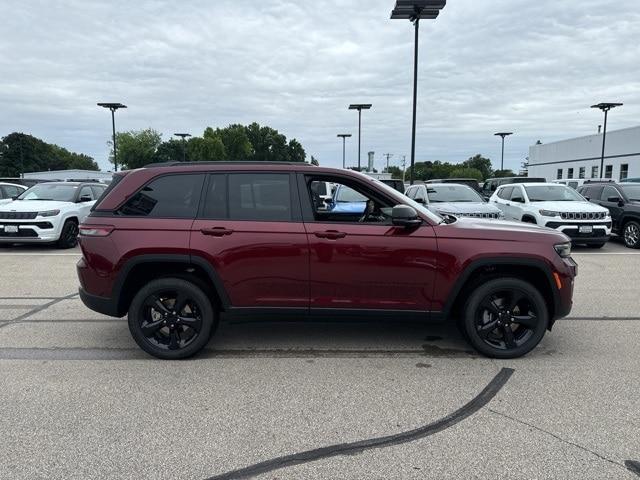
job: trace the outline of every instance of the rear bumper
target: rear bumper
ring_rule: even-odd
[[[106,297],[102,297],[90,294],[81,287],[79,289],[79,296],[85,306],[92,310],[102,314],[114,317],[120,317],[117,303],[112,298]]]

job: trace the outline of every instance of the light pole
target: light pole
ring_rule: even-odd
[[[127,106],[121,103],[106,103],[97,103],[97,105],[102,107],[107,108],[111,111],[112,119],[113,141],[114,163],[114,171],[117,171],[117,156],[116,141],[115,118],[115,114],[114,116],[116,110],[122,108],[127,108]]]
[[[352,136],[351,134],[338,134],[337,137],[341,137],[342,138],[343,148],[343,169],[347,168],[346,167],[345,156],[345,142],[346,138],[348,138]]]
[[[600,178],[604,178],[603,167],[605,150],[605,146],[607,125],[607,121],[608,111],[613,108],[624,105],[622,103],[599,103],[590,107],[593,108],[597,108],[604,112],[604,122],[603,135],[602,146],[600,167],[599,174]]]
[[[191,137],[191,134],[185,133],[174,133],[175,136],[181,137],[182,141],[183,153],[183,162],[186,162],[186,143],[185,138],[187,137]]]
[[[367,110],[371,108],[373,104],[350,104],[348,108],[352,110],[358,110],[358,119],[359,117],[358,126],[358,171],[362,170],[361,169],[361,112],[363,109]]]
[[[401,19],[410,20],[414,25],[414,66],[413,89],[413,104],[412,125],[410,171],[410,183],[412,186],[414,179],[415,149],[416,124],[417,94],[418,47],[419,29],[419,23],[420,19],[434,19],[438,17],[440,10],[446,6],[446,0],[396,0],[396,4],[391,14],[391,19]]]
[[[502,144],[501,165],[501,172],[505,171],[504,170],[504,141],[505,137],[514,134],[511,132],[499,132],[494,134],[496,136],[500,136],[502,140]]]

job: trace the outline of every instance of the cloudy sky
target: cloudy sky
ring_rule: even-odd
[[[393,153],[392,164],[410,153],[413,28],[408,21],[388,19],[395,0],[192,0],[175,1],[3,0],[0,4],[0,136],[19,130],[93,157],[106,169],[110,131],[109,112],[94,105],[99,101],[121,101],[130,107],[117,113],[117,130],[155,128],[167,139],[177,130],[200,135],[205,127],[257,121],[298,139],[324,166],[340,166],[342,150],[337,133],[354,133],[347,147],[347,162],[357,162],[357,112],[346,110],[349,103],[373,103],[373,109],[363,113],[362,160],[369,150],[375,151],[377,165],[382,167],[382,153]],[[499,162],[500,144],[494,132],[504,130],[516,132],[507,141],[504,167],[517,169],[535,140],[549,141],[596,132],[602,113],[588,108],[593,103],[615,100],[626,104],[610,114],[609,130],[640,125],[640,5],[638,0],[450,0],[438,19],[421,23],[420,43],[417,160],[461,161],[478,152]]]

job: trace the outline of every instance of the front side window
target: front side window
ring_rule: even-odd
[[[81,189],[78,196],[78,201],[93,201],[95,198],[92,192],[91,187],[87,186],[85,186],[81,188]]]
[[[228,175],[229,220],[279,221],[292,221],[292,208],[290,184],[290,175],[286,173],[236,173]]]
[[[12,198],[18,196],[22,190],[21,190],[17,187],[10,185],[6,185],[2,187],[2,190],[4,190],[4,198]]]
[[[126,216],[140,216],[156,218],[195,218],[200,198],[204,176],[200,174],[184,174],[180,175],[168,175],[157,178],[146,185],[134,195],[119,209],[118,214]]]
[[[524,202],[524,198],[523,193],[521,187],[513,187],[513,189],[510,198],[512,201],[516,201]]]
[[[514,187],[510,186],[511,187],[505,187],[499,190],[497,194],[498,197],[506,200],[511,198],[511,194],[513,190]]]
[[[620,194],[619,193],[614,187],[610,186],[605,186],[601,194],[601,200],[604,201],[610,201],[607,199],[614,197],[620,198]]]

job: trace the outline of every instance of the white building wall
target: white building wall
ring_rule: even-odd
[[[529,160],[528,177],[545,177],[548,181],[558,179],[558,170],[562,168],[562,178],[568,178],[569,169],[573,168],[573,178],[580,178],[580,167],[585,169],[585,178],[604,178],[608,164],[612,167],[611,179],[620,180],[622,165],[628,165],[627,177],[640,177],[640,126],[625,129],[607,132],[604,164],[605,172],[599,172],[602,143],[602,134],[597,134],[539,145],[534,145],[529,148]],[[598,167],[598,172],[592,176],[592,167]]]

